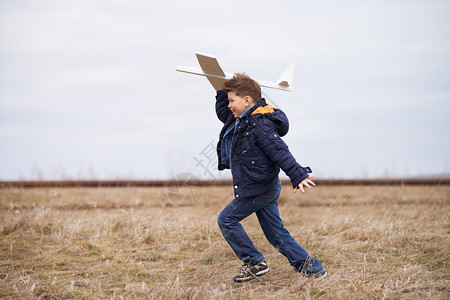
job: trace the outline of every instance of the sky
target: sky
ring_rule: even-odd
[[[244,72],[256,79],[275,81],[292,61],[296,63],[292,93],[263,88],[264,96],[288,115],[291,129],[284,140],[300,165],[311,167],[316,178],[386,178],[450,174],[450,2],[445,0],[311,1],[178,1],[119,0],[41,1],[3,0],[0,4],[0,180],[129,179],[169,179],[186,173],[202,179],[230,179],[230,172],[217,172],[215,148],[222,125],[214,113],[215,91],[205,78],[175,71],[175,65],[199,67],[194,52],[199,51],[215,55],[225,72]]]

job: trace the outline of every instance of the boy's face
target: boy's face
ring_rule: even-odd
[[[234,91],[229,91],[228,94],[229,103],[228,107],[231,111],[234,117],[237,118],[249,108],[253,105],[254,105],[253,100],[250,96],[246,96],[242,97],[237,95]]]

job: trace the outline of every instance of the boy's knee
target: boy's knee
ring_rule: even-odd
[[[217,223],[219,227],[219,228],[223,228],[225,225],[225,219],[222,213],[220,214],[219,215],[217,219]]]
[[[224,209],[219,215],[217,219],[218,226],[222,229],[226,227],[230,227],[234,222],[233,221],[229,216],[227,212],[226,213]]]

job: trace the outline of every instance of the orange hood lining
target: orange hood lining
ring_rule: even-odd
[[[260,114],[273,113],[274,111],[274,109],[272,105],[268,104],[265,106],[263,106],[259,107],[252,112],[252,115],[256,114]]]

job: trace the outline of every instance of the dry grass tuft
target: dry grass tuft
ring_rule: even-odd
[[[324,299],[381,298],[450,299],[448,263],[449,259],[449,212],[450,186],[320,186],[301,195],[293,195],[289,187],[284,187],[280,200],[280,210],[286,227],[308,252],[321,260],[331,275],[322,281],[302,278],[293,271],[283,256],[267,242],[254,215],[244,220],[243,224],[259,249],[264,253],[271,269],[270,274],[246,283],[238,284],[231,280],[241,265],[223,238],[216,224],[216,218],[223,207],[232,199],[232,188],[214,187],[169,191],[165,188],[86,188],[0,189],[0,298],[138,298],[161,299],[173,298],[200,299],[285,298]]]

